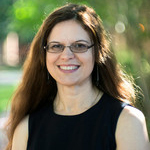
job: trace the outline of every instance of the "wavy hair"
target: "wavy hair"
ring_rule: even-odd
[[[86,30],[94,44],[95,58],[95,65],[92,74],[92,83],[100,90],[110,95],[119,100],[125,101],[128,100],[134,100],[135,96],[132,81],[127,78],[127,77],[120,68],[113,54],[109,48],[109,43],[103,27],[102,22],[100,18],[93,9],[85,5],[69,4],[58,8],[51,13],[44,21],[36,35],[33,40],[30,47],[29,52],[23,67],[23,76],[21,81],[12,99],[9,121],[7,126],[9,142],[6,150],[11,150],[12,144],[12,140],[14,132],[17,126],[24,117],[29,114],[33,112],[40,107],[45,104],[53,101],[56,95],[57,91],[56,81],[50,76],[49,84],[47,78],[46,56],[46,52],[43,47],[47,44],[47,39],[51,31],[56,24],[60,22],[72,19],[80,23],[82,27]],[[96,78],[99,78],[99,81],[97,82]]]

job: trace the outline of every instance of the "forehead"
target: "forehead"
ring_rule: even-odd
[[[82,26],[81,24],[74,20],[67,20],[69,21],[64,21],[59,23],[54,26],[50,34],[49,33],[48,42],[54,41],[67,42],[73,42],[79,40],[85,40],[89,42],[91,41],[88,33]]]

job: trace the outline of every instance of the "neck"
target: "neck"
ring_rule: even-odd
[[[73,115],[78,114],[85,111],[86,110],[91,107],[99,100],[100,96],[98,96],[100,91],[96,88],[92,86],[92,84],[87,85],[83,86],[73,86],[69,87],[67,86],[63,86],[58,84],[58,92],[54,102],[54,111],[59,114],[68,115]]]

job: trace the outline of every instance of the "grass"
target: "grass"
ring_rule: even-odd
[[[0,70],[8,70],[6,71],[10,70],[11,71],[15,70],[19,70],[23,67],[21,65],[15,66],[10,66],[4,65],[0,65]]]
[[[10,105],[8,105],[9,103],[9,101],[14,91],[16,86],[12,85],[0,85],[0,113],[6,110],[8,109],[6,108]]]
[[[7,110],[9,107],[9,103],[12,95],[16,87],[16,85],[11,85],[5,84],[1,85],[0,83],[0,113],[2,113],[2,112]],[[9,71],[13,71],[20,70],[22,66],[20,65],[19,65],[15,67],[4,65],[0,65],[0,72],[1,70],[5,71],[3,70]]]

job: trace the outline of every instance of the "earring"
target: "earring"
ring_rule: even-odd
[[[50,75],[48,71],[47,72],[47,81],[49,84],[50,76]]]
[[[96,85],[99,86],[99,68],[97,63],[96,68]]]

